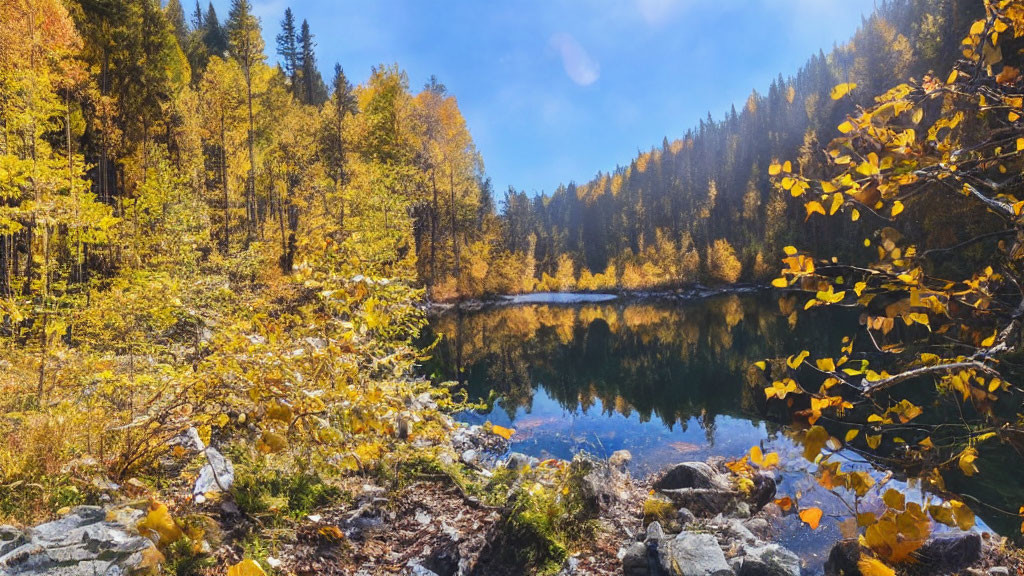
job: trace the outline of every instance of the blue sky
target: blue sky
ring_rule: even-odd
[[[718,119],[734,103],[739,107],[754,88],[764,93],[773,77],[794,73],[812,53],[846,41],[873,6],[873,0],[530,0],[459,0],[441,3],[418,0],[253,0],[256,13],[261,17],[269,55],[274,58],[274,42],[285,7],[290,5],[298,20],[308,19],[317,42],[319,63],[328,83],[335,62],[340,62],[353,83],[364,82],[374,64],[396,62],[407,71],[413,88],[418,90],[433,73],[457,96],[499,198],[508,185],[531,192],[551,191],[561,182],[588,180],[597,173],[628,163],[637,151],[680,136],[709,112]],[[222,22],[227,16],[229,0],[214,2]]]

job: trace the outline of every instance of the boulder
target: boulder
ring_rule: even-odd
[[[632,455],[630,451],[624,449],[613,452],[608,460],[610,465],[616,468],[625,469],[632,460]]]
[[[978,562],[981,558],[983,545],[981,535],[976,532],[947,535],[932,538],[913,554],[920,564],[929,574],[948,574],[962,570]]]
[[[757,547],[744,547],[739,563],[734,563],[736,576],[800,576],[801,570],[801,565],[799,557],[791,551],[776,544],[764,544]]]
[[[581,452],[575,455],[570,465],[571,476],[577,479],[579,492],[589,510],[596,512],[610,507],[624,499],[628,493],[628,476],[619,470],[614,468],[606,461]]]
[[[776,494],[776,481],[772,475],[765,473],[759,473],[752,478],[753,486],[749,493],[740,492],[734,485],[732,478],[727,474],[704,462],[683,462],[672,467],[653,483],[653,488],[671,499],[675,506],[688,508],[695,515],[701,517],[711,517],[726,512],[734,516],[749,517],[773,500]]]
[[[648,546],[640,542],[634,542],[625,548],[622,557],[622,566],[624,576],[649,576],[651,573],[651,567],[650,556]]]
[[[651,486],[655,489],[660,491],[686,489],[706,489],[731,490],[731,486],[726,477],[718,472],[708,464],[704,462],[684,462],[674,466],[668,470]]]
[[[726,560],[716,538],[710,534],[700,534],[683,531],[673,539],[661,541],[658,548],[658,557],[661,568],[667,573],[682,576],[733,576],[733,572]]]
[[[0,574],[15,576],[51,575],[56,576],[111,576],[131,573],[141,566],[146,556],[159,556],[152,541],[140,535],[132,528],[118,522],[107,520],[108,512],[101,507],[79,506],[61,519],[40,525],[23,532],[7,527],[0,528]]]

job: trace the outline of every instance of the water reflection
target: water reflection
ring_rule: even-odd
[[[783,456],[783,492],[800,492],[827,511],[838,502],[828,494],[815,494],[810,467],[784,433],[788,420],[765,421],[757,407],[763,403],[763,389],[746,384],[753,362],[808,350],[815,356],[831,356],[840,346],[842,337],[858,331],[857,311],[819,307],[793,316],[796,300],[761,294],[740,296],[730,295],[685,302],[645,301],[616,301],[567,305],[531,304],[497,307],[471,312],[451,310],[431,318],[431,331],[445,335],[425,369],[436,379],[462,381],[472,398],[488,398],[493,392],[499,399],[490,414],[464,414],[467,420],[490,421],[517,429],[512,448],[535,456],[567,458],[581,448],[604,456],[624,447],[634,454],[634,473],[649,473],[675,462],[717,455],[736,458],[757,443]],[[993,457],[982,449],[983,473],[962,486],[954,477],[946,484],[972,502],[979,517],[1002,534],[1015,534],[1019,518],[994,512],[993,507],[1014,511],[1024,499],[1024,487],[1018,478],[1021,459],[1009,453]],[[783,539],[810,555],[822,553],[811,542],[799,546],[791,538],[810,540],[823,546],[838,537],[838,529],[827,523],[818,531],[797,530]],[[843,467],[872,467],[852,453],[856,462]]]
[[[432,319],[431,329],[446,336],[427,368],[437,377],[463,381],[472,397],[486,398],[493,389],[501,398],[498,404],[512,422],[533,411],[535,402],[551,400],[570,412],[616,414],[644,423],[657,419],[667,429],[686,428],[695,420],[707,433],[707,442],[713,441],[716,421],[721,416],[756,418],[755,403],[743,379],[753,361],[791,353],[793,349],[834,350],[845,332],[856,327],[856,315],[831,309],[801,315],[799,329],[781,311],[776,297],[729,295],[691,302],[617,302],[571,306],[545,305],[508,306],[473,312],[450,311]]]

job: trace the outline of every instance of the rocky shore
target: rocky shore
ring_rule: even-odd
[[[650,479],[637,480],[627,472],[631,454],[621,450],[605,460],[580,453],[572,461],[542,460],[510,451],[507,437],[490,427],[455,425],[450,441],[436,457],[438,470],[459,470],[462,477],[452,473],[423,473],[399,487],[357,478],[345,488],[352,496],[349,501],[329,504],[297,522],[261,561],[279,574],[408,574],[423,576],[530,574],[538,570],[559,575],[622,574],[629,576],[798,576],[808,573],[798,555],[773,541],[781,512],[776,503],[776,477],[764,471],[743,482],[719,460],[679,463]],[[0,574],[14,576],[81,576],[159,573],[166,559],[160,545],[163,532],[145,524],[146,503],[131,505],[75,508],[58,520],[30,528],[0,527]],[[935,537],[918,552],[919,563],[900,570],[909,574],[970,574],[974,576],[1007,576],[1020,573],[1020,566],[1000,551],[997,540],[972,532]],[[242,559],[235,542],[252,524],[229,497],[214,503],[192,503],[220,525],[219,533],[196,545],[221,567]],[[836,543],[824,568],[828,576],[858,576],[862,551],[856,540]],[[543,519],[530,516],[536,509],[569,516],[578,526],[561,526],[562,534],[577,529],[586,539],[566,544],[545,530]],[[197,570],[200,574],[223,574],[223,568]]]

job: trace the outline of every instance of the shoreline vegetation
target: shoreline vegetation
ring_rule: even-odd
[[[754,447],[738,461],[678,464],[650,483],[630,481],[621,471],[628,454],[568,461],[507,454],[510,428],[458,425],[451,414],[481,407],[455,382],[432,383],[417,370],[429,351],[416,343],[425,323],[424,301],[498,293],[765,281],[785,292],[778,304],[792,316],[819,305],[862,309],[863,327],[830,356],[812,358],[806,350],[758,361],[750,370],[767,410],[789,424],[813,480],[836,496],[848,512],[831,574],[872,576],[978,569],[995,576],[1021,571],[1020,552],[1010,540],[969,535],[975,515],[956,488],[985,475],[984,449],[1024,451],[1018,361],[1024,338],[1024,121],[1024,6],[1019,0],[883,2],[850,43],[814,57],[797,75],[752,95],[745,106],[584,185],[571,184],[546,197],[509,189],[500,211],[457,100],[435,76],[417,91],[398,64],[380,64],[356,87],[338,64],[329,83],[320,75],[310,24],[285,10],[272,63],[250,0],[232,0],[223,26],[212,4],[187,18],[179,0],[13,0],[0,2],[0,519],[0,570],[16,575],[120,573],[125,569],[150,574],[592,574],[799,574],[799,560],[742,522],[765,510],[819,528],[823,512],[792,494],[775,494],[778,455]],[[923,500],[917,501],[863,471],[842,468],[848,452],[917,480]],[[907,386],[922,387],[926,400],[911,401]]]

